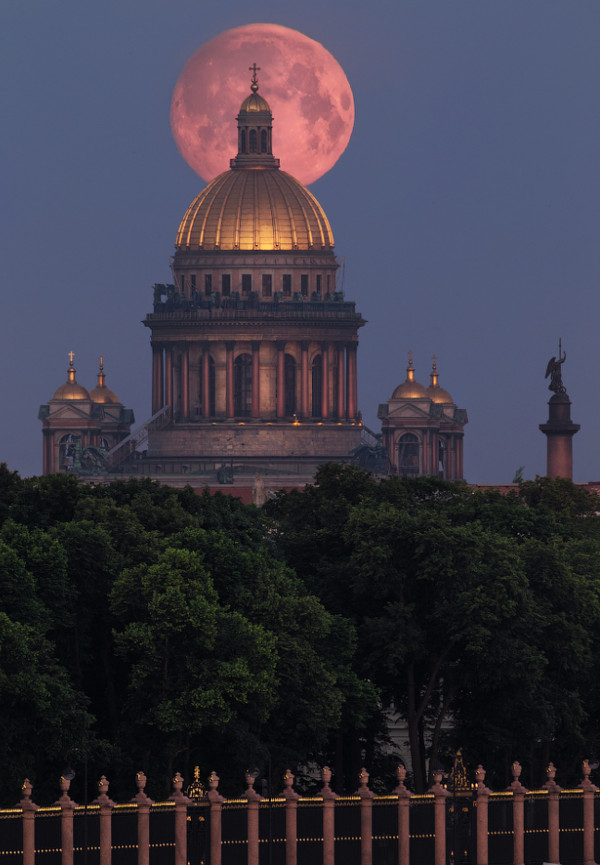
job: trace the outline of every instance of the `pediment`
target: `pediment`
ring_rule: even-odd
[[[430,419],[429,408],[429,401],[423,401],[423,404],[427,406],[427,410],[423,409],[416,405],[414,400],[409,401],[402,401],[393,406],[388,403],[388,411],[387,420],[409,418]]]
[[[86,402],[85,406],[79,406],[78,402],[74,401],[63,401],[55,403],[50,402],[50,412],[48,417],[53,420],[69,420],[73,419],[90,421],[90,404]]]

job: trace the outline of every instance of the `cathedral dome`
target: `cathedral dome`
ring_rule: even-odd
[[[77,383],[75,375],[76,371],[73,365],[73,352],[69,353],[70,360],[67,375],[67,381],[56,390],[52,399],[61,400],[90,400],[90,395],[85,387]]]
[[[100,368],[96,378],[98,378],[97,385],[90,392],[89,396],[93,402],[103,404],[120,404],[120,400],[114,391],[106,386],[105,382],[106,378],[103,367],[103,359],[101,356],[100,361]]]
[[[409,352],[409,363],[407,369],[407,377],[404,382],[397,386],[392,395],[392,399],[428,398],[429,396],[427,389],[415,380],[415,372],[411,352]]]
[[[231,168],[212,180],[190,205],[181,222],[176,237],[177,251],[220,250],[290,251],[295,250],[330,251],[334,245],[333,233],[324,211],[314,196],[295,178],[279,169],[279,162],[272,154],[272,117],[268,102],[258,94],[257,68],[254,64],[251,92],[242,103],[237,119],[238,129],[238,154],[230,161]]]
[[[431,383],[427,390],[427,395],[431,398],[434,403],[443,404],[453,404],[454,401],[448,391],[443,388],[439,385],[439,377],[437,371],[437,364],[434,358],[432,371],[430,374]]]
[[[318,201],[299,181],[277,168],[255,169],[249,167],[243,170],[232,169],[218,176],[196,197],[185,214],[177,232],[176,244],[177,250],[331,250],[334,245],[333,234],[328,220]]]

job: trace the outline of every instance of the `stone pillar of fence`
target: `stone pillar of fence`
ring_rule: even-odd
[[[109,782],[103,774],[98,784],[99,796],[91,803],[99,806],[99,837],[100,849],[99,853],[100,865],[111,865],[112,851],[112,810],[115,804],[108,796]]]
[[[141,771],[136,774],[136,784],[138,788],[138,792],[131,802],[137,805],[137,819],[138,865],[149,865],[149,820],[150,808],[153,802],[145,793],[145,788],[147,781],[146,775]]]
[[[476,773],[476,804],[477,808],[476,823],[476,859],[477,865],[488,865],[488,822],[489,796],[491,791],[485,784],[486,771],[480,764],[477,768]]]
[[[374,793],[368,788],[369,774],[363,766],[359,775],[359,786],[356,792],[361,801],[361,865],[372,865],[373,861],[372,852],[372,813]]]
[[[168,800],[175,802],[175,865],[187,865],[187,807],[191,804],[191,800],[182,793],[183,781],[181,774],[177,772],[172,781],[173,791]]]
[[[332,773],[330,767],[323,767],[321,773],[323,785],[321,792],[323,803],[323,865],[334,865],[335,861],[335,801],[338,797],[336,793],[330,789],[330,784]]]
[[[22,812],[23,863],[23,865],[35,865],[35,813],[39,806],[34,803],[31,798],[33,788],[28,778],[24,780],[22,787],[22,798],[18,805]]]
[[[580,785],[583,791],[583,865],[595,865],[594,852],[594,802],[595,794],[598,789],[590,780],[591,768],[587,759],[583,761],[582,768],[583,777]]]
[[[511,767],[513,779],[507,790],[513,793],[513,861],[514,865],[524,865],[524,798],[527,791],[520,781],[520,777],[522,770],[521,764],[516,760]]]
[[[406,787],[404,782],[406,777],[407,771],[403,765],[398,765],[396,772],[398,783],[396,787],[393,791],[393,794],[398,796],[398,861],[399,865],[409,865],[410,857],[409,810],[409,804],[412,794]]]
[[[62,865],[73,865],[74,855],[74,844],[73,811],[78,805],[69,796],[69,792],[71,781],[63,776],[60,778],[61,797],[54,803],[61,808],[61,861]]]
[[[450,794],[441,784],[442,775],[441,771],[433,771],[433,781],[428,792],[433,794],[435,798],[434,805],[434,816],[435,850],[434,857],[435,865],[445,865],[446,861],[446,799]]]
[[[284,782],[283,797],[285,801],[286,849],[286,865],[297,865],[297,812],[299,795],[293,788],[294,776],[288,768],[283,778]]]
[[[247,865],[259,865],[259,804],[262,798],[254,789],[254,784],[256,780],[256,775],[247,771],[245,776],[247,787],[244,795],[248,803],[247,808],[247,836],[248,842]]]
[[[547,780],[543,787],[548,790],[548,862],[552,865],[559,865],[560,860],[559,847],[559,833],[560,829],[559,818],[559,802],[561,787],[555,782],[556,770],[552,762],[548,764],[546,771]]]
[[[210,865],[221,865],[222,813],[222,806],[225,800],[218,791],[219,776],[213,771],[209,777],[209,789],[207,796],[210,803]]]

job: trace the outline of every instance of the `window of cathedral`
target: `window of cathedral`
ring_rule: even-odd
[[[272,297],[272,274],[262,274],[262,297]]]
[[[301,294],[304,296],[308,296],[309,286],[309,278],[308,274],[301,274],[300,280]]]
[[[230,274],[223,274],[221,278],[221,291],[223,296],[226,297],[230,296],[231,292],[231,278]]]
[[[204,292],[206,296],[210,296],[212,292],[212,274],[204,274]]]
[[[252,274],[242,274],[242,294],[247,295],[251,294],[252,288]]]
[[[411,433],[406,433],[398,440],[398,474],[402,476],[415,476],[419,474],[419,441],[416,435]]]
[[[190,281],[191,279],[191,289],[192,295],[196,290],[196,286],[197,288],[196,281],[196,274],[191,274]]]
[[[267,131],[262,129],[261,134],[261,153],[267,153],[268,151],[267,138]]]
[[[59,454],[59,470],[64,471],[71,471],[72,469],[76,454],[77,445],[81,437],[73,434],[66,434],[60,439]]]
[[[327,293],[330,293],[331,291],[331,276],[328,274],[326,278]]]
[[[241,354],[234,360],[234,414],[238,417],[245,417],[250,416],[252,405],[252,357],[248,354]]]
[[[257,142],[257,133],[256,129],[251,129],[249,132],[249,153],[256,153],[258,149]]]
[[[285,384],[285,415],[290,417],[296,413],[296,363],[294,359],[291,355],[285,354],[284,378]]]
[[[322,288],[322,278],[321,274],[317,274],[316,277],[316,292],[317,294],[321,294]]]
[[[282,281],[282,290],[283,296],[289,297],[292,293],[292,278],[291,274],[283,274]]]
[[[247,151],[246,132],[245,128],[240,131],[240,142],[239,149],[241,153],[246,153]]]
[[[323,376],[322,359],[321,355],[317,355],[314,359],[312,365],[312,417],[321,417],[322,405],[322,384]]]

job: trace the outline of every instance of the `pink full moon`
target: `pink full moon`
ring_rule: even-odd
[[[315,181],[334,165],[348,144],[354,124],[354,103],[352,91],[343,69],[331,54],[318,42],[293,29],[274,24],[254,23],[228,30],[203,45],[187,62],[175,86],[171,104],[170,118],[173,136],[184,159],[206,182],[229,168],[229,160],[237,154],[237,128],[235,120],[242,101],[250,92],[251,73],[249,69],[255,62],[260,69],[258,73],[259,93],[269,103],[273,116],[273,155],[281,160],[281,167],[306,185]]]

